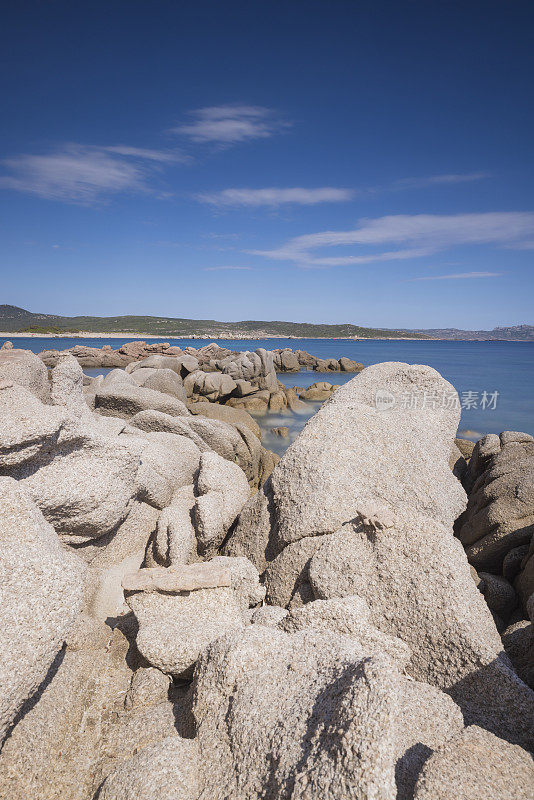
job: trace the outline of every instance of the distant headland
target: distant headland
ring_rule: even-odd
[[[127,336],[133,338],[158,338],[163,337],[202,339],[258,339],[283,338],[364,339],[411,339],[534,341],[534,325],[523,325],[495,328],[490,331],[479,330],[441,329],[403,329],[399,330],[367,327],[350,324],[322,324],[280,321],[265,321],[249,320],[233,322],[150,316],[119,316],[109,317],[79,316],[71,317],[32,312],[14,305],[0,305],[0,336],[20,337],[45,336],[88,338],[110,338]]]

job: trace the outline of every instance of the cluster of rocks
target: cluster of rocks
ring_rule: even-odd
[[[232,414],[231,409],[262,415],[268,412],[279,412],[288,409],[295,411],[304,406],[299,400],[295,389],[287,389],[277,378],[271,353],[260,348],[253,353],[233,353],[221,359],[200,363],[197,358],[188,354],[173,356],[157,354],[130,363],[123,369],[114,369],[107,374],[85,379],[86,393],[94,397],[95,408],[103,413],[114,407],[115,401],[111,395],[115,395],[118,387],[123,393],[134,392],[138,389],[152,389],[173,395],[178,399],[189,404],[191,411],[195,412],[194,404],[216,403],[219,407],[228,407],[228,415]]]
[[[530,556],[510,556],[528,525],[530,438],[503,434],[497,444],[479,442],[467,464],[454,439],[460,413],[453,408],[377,410],[375,390],[455,391],[432,368],[395,363],[372,366],[331,395],[277,464],[261,446],[253,419],[242,409],[213,402],[185,402],[196,370],[183,363],[179,369],[142,360],[86,384],[79,363],[70,353],[59,357],[49,376],[41,359],[25,351],[0,351],[0,637],[3,648],[0,690],[0,796],[16,800],[261,800],[340,800],[477,800],[481,797],[530,800],[534,783],[534,693],[519,676],[504,649],[492,612],[476,583],[504,573],[506,559],[514,560],[516,603],[510,614],[534,613],[534,596],[527,600]],[[269,361],[259,353],[219,364],[218,373],[233,381],[269,380]],[[472,570],[453,524],[473,531],[484,506],[489,530],[464,543],[479,574]]]
[[[298,393],[293,389],[288,389],[277,379],[277,372],[297,372],[304,368],[322,372],[361,372],[363,364],[344,357],[337,359],[320,359],[302,350],[287,349],[268,351],[260,347],[254,352],[236,352],[212,343],[201,348],[187,347],[183,349],[164,343],[147,344],[143,341],[128,342],[116,351],[108,345],[100,348],[78,345],[67,351],[48,350],[38,354],[46,366],[54,367],[62,353],[69,353],[75,357],[83,368],[125,368],[129,373],[139,369],[165,369],[174,371],[183,378],[186,395],[192,402],[205,400],[244,409],[258,415],[286,410],[297,411],[303,408],[299,402]],[[314,384],[309,396],[302,399],[327,399],[324,391],[319,398],[314,397]]]
[[[275,367],[278,372],[297,372],[304,368],[320,372],[353,372],[357,373],[364,369],[364,365],[346,357],[342,357],[338,359],[322,359],[312,355],[302,350],[296,350],[294,351],[288,348],[272,350]]]
[[[456,523],[456,532],[477,575],[478,586],[491,610],[507,651],[513,660],[519,675],[534,689],[534,637],[531,626],[525,618],[529,601],[534,592],[534,438],[528,434],[508,431],[498,435],[490,434],[477,441],[463,477],[463,482],[469,496],[467,507]]]
[[[137,340],[125,344],[116,350],[112,349],[110,345],[105,345],[101,348],[79,345],[68,350],[79,362],[84,367],[91,368],[124,367],[128,364],[148,357],[155,354],[161,354],[171,357],[186,355],[197,359],[199,367],[205,371],[217,371],[219,367],[216,362],[229,358],[236,359],[244,354],[221,347],[214,343],[198,348],[189,347],[183,348],[172,346],[168,343],[156,343],[148,344],[144,341]],[[359,372],[364,368],[362,364],[346,357],[338,359],[321,359],[302,350],[294,350],[284,348],[271,351],[276,372],[297,372],[304,368],[322,372]],[[54,366],[61,352],[67,351],[47,350],[38,354],[48,367]]]
[[[337,388],[340,388],[336,385],[321,381],[319,382],[315,382],[305,389],[300,387],[296,387],[300,399],[306,401],[322,402],[326,401]]]

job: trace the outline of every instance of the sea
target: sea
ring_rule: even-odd
[[[366,366],[386,361],[397,361],[413,364],[428,364],[442,374],[459,392],[462,409],[458,435],[475,441],[487,433],[499,433],[505,430],[524,431],[534,436],[534,342],[411,340],[342,340],[273,338],[262,340],[213,340],[222,347],[237,351],[281,348],[302,349],[320,358],[339,358],[343,356],[362,362]],[[319,403],[307,403],[306,412],[299,414],[269,414],[258,418],[265,446],[281,454],[319,407]],[[47,349],[66,349],[80,344],[95,347],[110,345],[114,350],[132,338],[116,338],[18,337],[12,339],[14,346],[38,352]],[[282,373],[278,378],[287,386],[307,387],[317,381],[327,381],[334,384],[342,384],[354,378],[350,373],[318,373],[304,369],[298,373]],[[148,339],[150,343],[164,341],[176,346],[201,348],[210,340],[164,338]],[[286,439],[272,433],[272,428],[287,426],[290,432]],[[90,374],[102,374],[107,370],[85,370]],[[7,340],[0,338],[0,346]]]

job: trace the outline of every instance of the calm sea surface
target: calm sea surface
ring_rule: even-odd
[[[386,361],[400,361],[412,364],[428,364],[440,372],[459,392],[464,404],[459,431],[461,435],[475,440],[485,433],[498,433],[504,430],[524,431],[534,435],[534,342],[465,342],[414,340],[390,341],[369,340],[365,341],[302,339],[268,339],[264,340],[214,340],[223,347],[235,350],[254,350],[259,347],[270,349],[287,347],[305,350],[318,357],[326,358],[346,356],[368,365]],[[309,403],[309,413],[298,415],[269,415],[258,420],[263,430],[265,446],[281,453],[320,405]],[[15,346],[38,352],[45,349],[66,349],[78,344],[99,347],[106,344],[115,349],[131,339],[93,339],[32,337],[11,339]],[[325,380],[337,384],[344,383],[355,376],[344,373],[323,374],[307,371],[293,374],[283,374],[279,377],[286,386],[309,386],[312,382]],[[165,341],[181,347],[192,346],[197,348],[209,343],[209,340],[174,339],[162,338],[147,341]],[[271,435],[270,428],[287,425],[291,431],[289,440]],[[484,410],[481,402],[484,391],[495,397]],[[0,339],[0,346],[6,339]]]

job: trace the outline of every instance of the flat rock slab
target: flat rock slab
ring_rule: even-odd
[[[182,565],[168,568],[159,567],[140,569],[124,576],[122,583],[123,589],[128,592],[136,592],[140,591],[149,592],[161,591],[173,593],[223,587],[229,587],[231,583],[231,571],[225,567],[202,563],[189,565]]]

